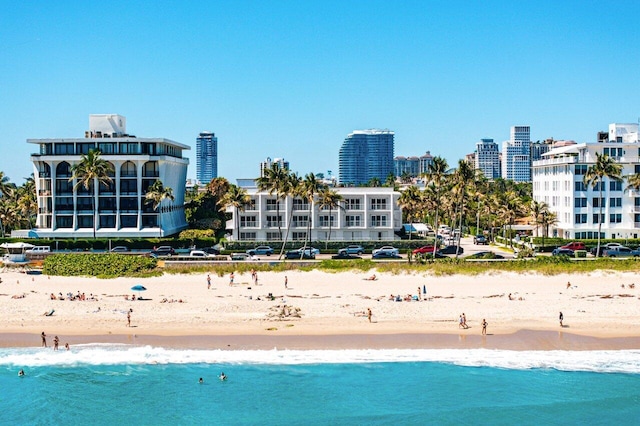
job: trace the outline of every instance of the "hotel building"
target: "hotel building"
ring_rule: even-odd
[[[481,141],[476,144],[476,152],[474,164],[475,169],[481,170],[483,174],[487,179],[492,180],[500,177],[500,153],[497,142],[496,144],[493,139],[481,139]]]
[[[512,180],[516,182],[531,182],[530,126],[511,126],[510,140],[503,142],[502,157],[502,178]]]
[[[43,238],[85,238],[93,236],[94,216],[96,219],[96,236],[102,238],[141,237],[155,237],[175,234],[187,227],[184,210],[184,196],[188,159],[182,155],[190,147],[164,138],[140,138],[126,133],[126,117],[113,114],[90,115],[88,130],[83,138],[43,139],[28,139],[27,142],[39,146],[39,152],[31,155],[34,168],[38,205],[36,228],[28,232],[29,236]],[[106,186],[95,182],[88,191],[81,186],[74,190],[76,180],[71,180],[72,168],[91,150],[100,150],[101,158],[113,165],[112,182]],[[145,200],[146,189],[157,180],[173,190],[174,200],[164,200],[156,211]],[[97,210],[94,215],[93,205]]]
[[[339,183],[346,185],[362,185],[367,183],[372,179],[376,178],[381,182],[385,181],[389,175],[394,173],[394,132],[387,130],[371,129],[367,130],[355,130],[345,138],[339,152]]]
[[[321,209],[314,203],[309,217],[309,205],[306,199],[290,197],[280,201],[279,206],[276,196],[260,191],[255,187],[245,188],[251,200],[242,212],[230,207],[228,212],[239,216],[237,221],[233,218],[227,222],[227,229],[231,231],[233,240],[248,241],[283,241],[289,220],[291,224],[289,240],[304,240],[307,236],[307,225],[311,220],[311,241],[365,241],[374,240],[385,241],[398,239],[394,232],[402,228],[402,214],[397,202],[400,194],[391,188],[366,188],[360,187],[334,188],[344,199],[340,204],[340,208],[328,209]],[[331,224],[331,235],[329,239],[329,228]]]
[[[601,222],[601,238],[638,238],[640,234],[640,194],[636,191],[625,191],[626,183],[612,181],[605,177],[602,182],[602,198],[600,198],[600,184],[594,188],[583,183],[583,177],[589,167],[595,164],[597,154],[607,154],[623,167],[622,176],[640,173],[640,143],[638,143],[636,125],[636,137],[628,136],[627,141],[620,141],[631,133],[627,126],[624,135],[616,134],[616,124],[612,124],[609,129],[613,131],[608,142],[571,144],[554,148],[542,155],[543,159],[533,162],[532,172],[533,178],[533,196],[536,201],[543,201],[549,205],[549,209],[557,215],[558,223],[554,226],[555,230],[553,234],[566,239],[584,239],[597,238],[598,226]],[[600,205],[604,206],[600,217]]]

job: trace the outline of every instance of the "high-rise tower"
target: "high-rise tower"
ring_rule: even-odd
[[[368,130],[355,130],[345,138],[339,152],[339,183],[349,185],[360,185],[365,184],[375,177],[383,183],[389,174],[393,174],[394,170],[394,132],[388,130],[370,129]]]
[[[196,166],[197,170],[196,175],[197,180],[205,184],[209,183],[214,178],[218,177],[217,168],[218,153],[217,146],[217,139],[214,133],[210,132],[201,132],[196,140]]]

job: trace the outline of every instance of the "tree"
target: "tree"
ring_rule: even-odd
[[[229,207],[233,207],[235,211],[233,213],[234,222],[237,233],[237,240],[240,240],[239,219],[239,212],[244,211],[246,206],[250,201],[250,197],[245,189],[232,184],[231,183],[228,190],[218,202],[219,207],[224,210]]]
[[[380,179],[377,177],[373,177],[363,186],[370,187],[382,187]]]
[[[83,187],[90,193],[93,216],[93,237],[96,238],[96,222],[95,193],[94,189],[96,184],[102,184],[107,188],[112,181],[112,177],[108,176],[114,172],[112,164],[101,158],[101,154],[99,150],[92,149],[86,155],[82,155],[79,163],[73,165],[71,169],[72,175],[69,179],[70,182],[76,180],[74,187],[75,192],[79,187]]]
[[[334,190],[326,187],[320,190],[318,198],[318,205],[320,209],[329,209],[329,231],[327,239],[325,243],[325,249],[327,249],[329,240],[330,240],[332,227],[332,209],[339,209],[343,207],[339,204],[343,199],[342,195],[341,195]]]
[[[276,194],[276,215],[280,239],[282,239],[281,223],[280,216],[280,200],[286,200],[288,193],[287,189],[289,172],[277,163],[273,163],[271,167],[264,170],[263,175],[256,180],[259,191],[266,191],[271,195]]]
[[[0,171],[0,197],[2,198],[6,198],[10,197],[13,191],[13,186],[10,182],[10,179],[3,173],[5,172]]]
[[[301,254],[301,260],[307,245],[307,241],[311,242],[312,209],[315,201],[316,196],[324,186],[315,176],[313,173],[308,173],[303,180],[300,190],[300,194],[307,200],[308,204],[307,233]]]
[[[462,223],[464,217],[466,196],[468,189],[468,187],[474,185],[475,175],[474,170],[468,162],[464,160],[460,160],[456,171],[453,176],[454,188],[454,192],[458,192],[459,198],[460,213],[458,231],[457,246],[459,246],[463,228]],[[456,250],[456,259],[459,254],[458,250]]]
[[[543,216],[550,214],[549,207],[547,203],[543,202],[539,202],[535,200],[532,200],[529,206],[529,213],[533,221],[536,226],[536,238],[538,235],[538,230],[540,225],[542,225],[543,220]]]
[[[158,209],[163,201],[167,199],[172,201],[175,199],[172,188],[164,186],[162,182],[158,178],[153,184],[149,186],[145,195],[145,203],[151,205],[154,211],[158,211]],[[159,236],[162,237],[162,213],[158,214],[159,222]]]
[[[439,213],[441,202],[441,194],[446,181],[446,173],[449,167],[447,161],[443,158],[439,156],[433,157],[433,162],[429,164],[426,177],[433,186],[434,187],[435,203],[435,220],[434,227],[437,233],[439,222]]]
[[[417,214],[422,211],[422,194],[420,190],[417,186],[413,185],[406,188],[400,195],[398,199],[398,204],[406,218],[406,220],[409,224],[410,227],[413,221],[417,218]],[[412,235],[411,228],[409,231],[409,238],[411,241]]]
[[[604,204],[602,196],[603,191],[604,179],[607,178],[611,181],[621,182],[623,179],[621,175],[622,171],[622,165],[616,163],[614,159],[605,154],[596,153],[596,162],[588,168],[583,178],[584,183],[594,189],[599,188],[599,206],[598,229],[597,240],[596,257],[600,256],[601,228],[603,220],[603,210]]]
[[[302,183],[302,179],[295,173],[288,174],[281,187],[281,189],[285,195],[285,197],[291,196],[293,200],[294,198],[299,195]],[[293,205],[289,211],[289,216],[287,222],[287,227],[284,240],[283,241],[279,255],[279,260],[281,259],[283,254],[289,237],[290,229],[293,217],[294,210]]]

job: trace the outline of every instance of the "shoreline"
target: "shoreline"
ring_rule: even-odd
[[[399,349],[404,350],[437,349],[457,349],[461,350],[478,349],[524,351],[554,351],[635,350],[640,349],[640,336],[626,337],[602,337],[588,336],[558,331],[520,330],[513,333],[480,335],[476,334],[429,333],[387,334],[376,333],[372,334],[277,335],[226,334],[222,335],[156,335],[150,334],[60,335],[61,347],[66,343],[72,345],[103,344],[124,344],[136,346],[151,346],[175,349],[214,350],[367,350]],[[11,348],[40,347],[40,335],[36,333],[1,333],[0,338],[0,348]],[[52,335],[48,335],[48,343],[51,348]]]

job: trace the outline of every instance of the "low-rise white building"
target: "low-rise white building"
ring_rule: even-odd
[[[402,214],[397,202],[400,194],[391,188],[366,188],[360,187],[332,188],[344,198],[339,208],[329,209],[320,209],[315,202],[311,207],[311,215],[309,215],[309,205],[306,199],[289,197],[279,202],[275,194],[270,195],[253,187],[246,189],[251,202],[238,212],[233,208],[227,209],[233,215],[238,214],[238,220],[234,217],[227,222],[227,229],[231,231],[233,240],[248,241],[280,241],[284,239],[287,227],[290,222],[289,240],[304,240],[307,236],[307,225],[311,220],[311,241],[367,241],[372,240],[385,241],[399,239],[394,233],[402,228]],[[332,233],[329,238],[330,224]]]
[[[90,115],[90,127],[83,138],[45,139],[30,139],[26,141],[39,146],[39,152],[32,155],[38,203],[38,213],[35,229],[28,231],[24,236],[44,238],[75,238],[92,237],[95,217],[96,236],[105,238],[124,237],[155,237],[173,234],[187,228],[184,209],[184,196],[188,159],[181,154],[191,147],[163,138],[139,138],[126,134],[126,118],[115,114]],[[106,186],[95,182],[89,192],[82,187],[74,188],[76,181],[72,179],[72,168],[91,150],[100,150],[101,158],[113,165],[112,182]],[[175,199],[163,201],[157,211],[144,201],[147,190],[158,178],[165,187],[172,188]],[[94,205],[97,211],[94,215]]]
[[[614,142],[581,144],[576,144],[555,148],[542,155],[544,159],[533,162],[532,170],[533,186],[533,197],[536,201],[548,203],[550,210],[556,214],[558,222],[554,227],[553,235],[568,239],[586,239],[597,238],[598,226],[601,221],[601,238],[638,238],[640,234],[640,193],[633,191],[625,191],[626,182],[616,182],[604,177],[602,184],[602,199],[600,199],[599,186],[594,188],[585,184],[583,178],[589,167],[595,164],[596,153],[608,155],[623,167],[621,176],[626,176],[640,172],[640,144],[616,142],[614,138]],[[601,218],[600,213],[601,202],[603,207]]]

